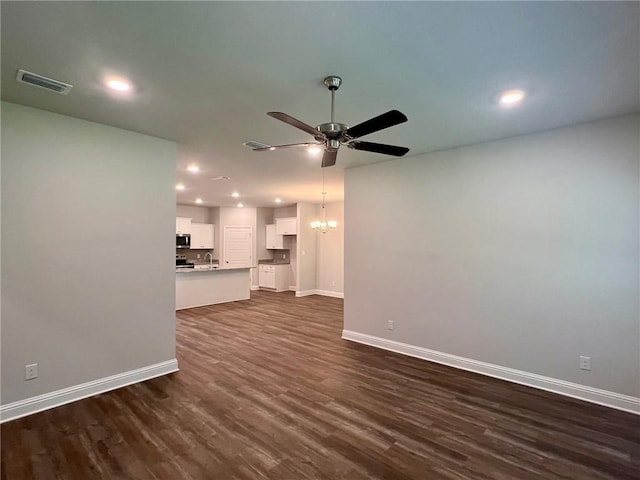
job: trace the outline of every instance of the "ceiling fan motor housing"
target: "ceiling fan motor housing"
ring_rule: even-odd
[[[344,124],[338,123],[325,123],[317,126],[317,130],[323,134],[327,139],[331,139],[340,138],[343,134],[348,128],[348,126]]]

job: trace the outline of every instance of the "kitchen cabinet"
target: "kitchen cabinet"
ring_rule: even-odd
[[[276,233],[280,235],[296,235],[297,227],[297,217],[291,217],[289,218],[276,218]]]
[[[276,229],[276,224],[270,225],[265,226],[266,232],[266,236],[265,249],[284,249],[284,240],[283,235],[277,234]]]
[[[278,265],[270,264],[259,264],[259,287],[276,291],[277,292],[289,290],[289,276],[288,274],[290,266],[289,264],[282,264]]]
[[[191,249],[214,249],[214,224],[205,224],[191,223]]]
[[[187,217],[176,217],[176,234],[191,234],[191,223],[192,219]]]

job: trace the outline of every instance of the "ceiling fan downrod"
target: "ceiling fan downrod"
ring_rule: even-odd
[[[331,118],[330,122],[318,125],[316,128],[322,135],[318,140],[324,141],[326,148],[331,152],[337,151],[337,150],[340,145],[340,140],[343,136],[344,132],[348,129],[348,126],[340,123],[335,123],[335,93],[341,85],[342,81],[341,77],[335,76],[329,76],[324,79],[324,85],[331,91]]]
[[[331,94],[331,123],[334,123],[334,110],[335,96],[335,92],[340,86],[342,82],[341,77],[337,76],[329,76],[324,79],[324,85],[330,90]]]

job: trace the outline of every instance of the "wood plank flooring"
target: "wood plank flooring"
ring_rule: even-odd
[[[640,417],[341,340],[342,300],[316,296],[296,298],[290,293],[252,292],[252,300],[179,311],[177,326],[179,373],[137,384],[2,425],[1,480],[68,479],[158,479],[165,480],[200,479],[362,480],[367,479],[546,479],[640,479]]]

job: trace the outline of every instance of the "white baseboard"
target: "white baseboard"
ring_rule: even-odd
[[[449,354],[382,338],[343,329],[342,337],[343,339],[426,360],[524,385],[601,405],[636,414],[640,414],[640,398],[629,396],[531,373]]]
[[[316,294],[319,295],[337,298],[344,298],[344,293],[342,292],[331,291],[321,290],[315,290]]]
[[[304,291],[296,291],[295,294],[296,297],[302,297],[306,296],[313,295],[315,294],[315,290],[306,290]]]
[[[255,291],[255,290],[259,290],[261,288],[257,285],[251,285],[251,286],[250,290]]]
[[[129,371],[55,391],[0,406],[0,423],[2,423],[46,410],[92,396],[126,386],[178,371],[177,359],[167,361]]]
[[[300,297],[312,295],[319,295],[332,297],[339,298],[344,298],[344,294],[342,292],[324,291],[326,290],[311,289],[313,290],[300,291],[296,292],[296,297]]]

